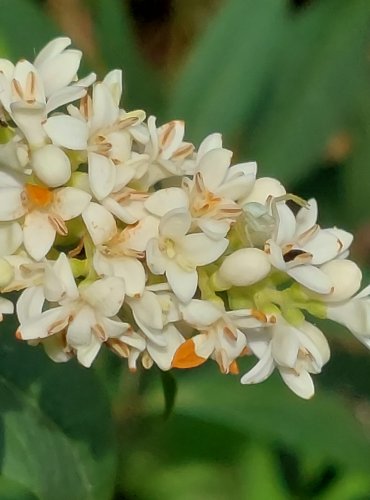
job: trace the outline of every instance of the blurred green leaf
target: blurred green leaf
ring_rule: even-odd
[[[366,500],[370,498],[370,481],[368,475],[354,472],[345,474],[324,494],[317,496],[318,500]]]
[[[3,476],[0,476],[0,498],[6,500],[37,500],[37,496],[36,496],[31,492],[25,488],[15,481],[10,480]]]
[[[255,444],[246,449],[244,456],[241,459],[239,469],[241,482],[243,486],[241,498],[252,500],[270,499],[273,500],[289,500],[289,495],[284,485],[276,463],[276,458],[268,447]]]
[[[168,118],[179,118],[187,120],[188,134],[191,140],[198,141],[211,132],[233,133],[255,112],[257,100],[268,78],[272,76],[275,70],[277,41],[285,24],[285,0],[266,0],[262,2],[251,0],[231,0],[222,7],[194,48],[177,82],[169,102]]]
[[[112,422],[109,405],[93,372],[82,368],[73,362],[66,365],[58,365],[49,360],[41,348],[33,348],[3,334],[0,349],[1,362],[0,369],[0,402],[1,408],[0,431],[0,469],[2,476],[26,488],[40,499],[102,500],[110,499],[113,491],[116,468],[116,450]],[[9,327],[9,321],[3,327]]]
[[[366,433],[350,411],[344,399],[320,389],[313,400],[305,401],[292,394],[276,375],[266,383],[255,386],[241,386],[234,377],[213,376],[205,369],[203,373],[189,374],[179,379],[179,390],[176,406],[174,411],[175,415],[187,415],[203,419],[207,422],[218,423],[249,436],[286,446],[315,458],[321,456],[328,461],[354,468],[366,468],[370,459],[370,446]],[[160,393],[153,392],[152,407],[154,411],[159,412],[161,407]]]
[[[10,57],[16,59],[24,57],[32,60],[37,53],[46,43],[59,34],[58,30],[54,24],[51,18],[46,15],[44,10],[39,7],[35,3],[28,0],[0,0],[0,43],[1,57]]]
[[[134,36],[133,28],[126,3],[115,0],[100,0],[96,5],[95,15],[97,32],[104,61],[109,69],[122,68],[124,72],[124,80],[127,90],[124,95],[125,107],[145,109],[152,114],[160,114],[162,106],[162,97],[159,77],[149,66],[141,55]]]
[[[343,169],[345,182],[344,183],[344,193],[348,208],[347,213],[347,219],[354,227],[358,227],[361,223],[370,222],[370,182],[368,181],[370,172],[370,100],[368,87],[365,92],[360,94],[355,111],[353,130],[355,138],[353,155]]]
[[[370,3],[366,0],[328,0],[323,2],[316,2],[304,12],[292,19],[290,30],[287,30],[279,69],[275,76],[275,88],[265,112],[259,119],[254,132],[246,146],[248,154],[259,162],[264,174],[278,175],[280,180],[293,183],[308,173],[308,168],[322,157],[327,143],[332,134],[342,130],[348,123],[348,116],[358,91],[364,84],[363,80],[366,63],[366,45],[370,15]]]
[[[174,407],[176,398],[177,390],[177,383],[175,378],[173,374],[169,372],[161,372],[161,379],[162,383],[165,402],[164,414],[164,418],[168,418],[172,412]]]

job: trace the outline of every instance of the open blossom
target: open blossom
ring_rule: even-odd
[[[261,331],[247,331],[246,335],[250,349],[260,358],[258,363],[242,377],[241,382],[245,384],[249,384],[262,382],[273,372],[274,368],[278,369],[282,378],[292,391],[306,400],[314,395],[314,387],[311,374],[320,373],[323,366],[329,359],[330,353],[326,339],[320,330],[310,323],[306,322],[295,328],[280,317],[277,322]]]
[[[227,248],[228,242],[226,238],[214,241],[202,233],[188,234],[191,224],[191,215],[187,211],[179,209],[170,211],[162,217],[159,226],[159,235],[148,242],[147,253],[147,262],[150,270],[157,275],[165,274],[169,284],[177,297],[184,302],[188,302],[194,295],[197,287],[198,280],[197,267],[206,265],[216,260]]]
[[[185,140],[185,122],[175,119],[158,126],[155,118],[140,110],[129,111],[121,107],[122,72],[114,69],[96,84],[94,73],[80,80],[77,76],[82,53],[70,47],[70,38],[60,37],[45,45],[33,62],[0,60],[0,119],[2,123],[0,153],[0,316],[13,313],[14,305],[4,293],[21,291],[15,307],[18,319],[17,338],[42,347],[54,362],[65,362],[74,357],[89,368],[103,346],[125,359],[131,372],[156,365],[162,370],[192,368],[213,360],[223,374],[238,374],[240,357],[255,356],[255,365],[240,378],[243,384],[261,383],[276,369],[292,392],[307,400],[315,393],[312,376],[319,373],[330,357],[328,342],[321,331],[311,323],[312,317],[327,318],[347,327],[364,345],[370,348],[370,289],[365,286],[361,292],[361,269],[348,257],[353,235],[337,227],[321,228],[317,221],[318,212],[316,200],[305,201],[287,192],[283,184],[271,177],[258,178],[256,162],[232,164],[233,153],[223,147],[221,134],[211,133],[197,147]],[[289,201],[301,207],[296,213],[289,205]]]
[[[285,203],[276,203],[275,208],[276,227],[272,238],[266,241],[265,250],[270,257],[271,264],[280,270],[285,272],[301,284],[318,293],[329,294],[332,290],[332,282],[320,268],[321,265],[344,254],[352,241],[352,235],[336,228],[323,229],[316,223],[317,217],[317,203],[313,199],[309,201],[309,206],[301,208],[296,216]]]

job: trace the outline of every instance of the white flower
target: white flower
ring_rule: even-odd
[[[190,368],[201,365],[210,357],[217,362],[222,373],[238,373],[238,366],[235,360],[245,351],[247,345],[245,336],[239,328],[261,326],[260,322],[253,317],[250,310],[226,311],[217,305],[209,301],[194,299],[187,304],[180,306],[181,312],[184,320],[200,332],[188,340],[178,348],[173,360],[172,366],[176,368]]]
[[[352,235],[336,228],[322,229],[316,224],[317,214],[317,206],[316,201],[312,199],[309,203],[309,207],[300,209],[296,217],[285,203],[279,202],[272,207],[276,221],[276,225],[273,237],[266,242],[265,249],[270,258],[271,264],[278,269],[285,272],[295,280],[314,292],[327,295],[333,291],[333,285],[328,275],[321,270],[319,266],[331,260],[344,255],[352,240]]]
[[[370,349],[370,285],[363,289],[363,290],[353,297],[351,299],[336,303],[334,302],[327,304],[327,318],[343,325],[351,331],[364,345]]]
[[[19,61],[15,67],[0,61],[0,66],[6,66],[6,71],[0,72],[0,101],[25,136],[28,142],[33,148],[46,144],[46,135],[42,126],[47,114],[58,107],[82,97],[86,94],[85,87],[93,83],[96,75],[91,75],[83,81],[80,81],[70,85],[75,76],[78,69],[82,53],[76,50],[66,49],[72,41],[67,37],[55,39],[43,48],[35,60],[34,65],[24,60]]]
[[[254,354],[260,358],[257,364],[240,379],[243,384],[253,384],[262,382],[272,373],[275,367],[279,370],[281,376],[290,389],[299,396],[305,399],[311,398],[314,393],[314,386],[310,374],[320,373],[323,366],[329,359],[330,352],[327,340],[319,329],[306,321],[297,328],[289,324],[280,316],[276,323],[261,330],[245,330],[248,346]]]
[[[187,302],[194,296],[198,281],[197,267],[209,264],[217,259],[227,249],[228,241],[225,237],[216,241],[201,233],[187,234],[191,225],[191,215],[185,209],[172,210],[163,216],[159,224],[159,237],[151,239],[148,243],[146,256],[148,265],[153,274],[159,275],[166,274],[168,282],[176,296],[183,302]]]
[[[168,292],[160,293],[155,293],[149,290],[145,290],[142,296],[136,299],[128,299],[135,321],[146,340],[146,348],[148,357],[157,364],[158,367],[163,370],[170,370],[174,354],[180,345],[184,342],[184,338],[172,322],[179,321],[180,316],[176,301],[174,296]]]
[[[42,339],[59,332],[66,331],[66,345],[77,353],[77,358],[80,363],[88,367],[95,358],[102,344],[110,338],[117,338],[130,329],[130,325],[119,320],[117,315],[123,303],[125,293],[123,280],[115,277],[109,277],[98,280],[90,284],[82,284],[77,287],[65,253],[60,255],[56,262],[46,269],[43,286],[33,287],[26,289],[19,298],[17,304],[17,312],[20,323],[17,333],[18,337],[25,340]],[[42,310],[46,300],[55,306],[44,311]]]
[[[28,253],[36,260],[42,260],[53,245],[56,234],[65,236],[69,233],[65,222],[80,215],[90,201],[91,197],[88,193],[70,186],[52,190],[42,186],[28,183],[24,184],[13,176],[0,172],[0,182],[3,181],[0,190],[0,221],[12,221],[24,216],[23,231],[23,243]]]
[[[158,128],[156,126],[156,118],[151,115],[148,119],[149,140],[146,145],[142,155],[143,160],[146,161],[146,173],[142,177],[139,182],[142,189],[146,190],[157,182],[172,176],[181,176],[187,173],[192,173],[194,166],[194,162],[188,161],[192,156],[195,147],[190,143],[183,141],[185,126],[184,122],[179,120],[174,120],[165,124]]]

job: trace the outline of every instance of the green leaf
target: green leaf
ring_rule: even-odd
[[[161,379],[163,388],[163,392],[165,401],[165,406],[163,414],[166,420],[171,414],[173,410],[175,403],[177,391],[177,383],[175,378],[173,374],[169,372],[161,372]]]
[[[0,403],[1,409],[0,472],[4,478],[18,483],[40,499],[102,500],[111,498],[114,486],[117,453],[109,404],[92,370],[87,370],[79,366],[74,362],[58,365],[49,360],[40,347],[32,347],[9,338],[3,331],[0,346]],[[7,321],[1,328],[11,327]]]
[[[0,498],[6,500],[37,500],[37,497],[31,492],[25,488],[15,481],[10,480],[3,476],[0,476]]]
[[[103,58],[109,69],[122,68],[124,72],[124,80],[126,89],[125,94],[125,108],[130,107],[142,108],[152,114],[160,112],[162,105],[162,97],[159,77],[149,66],[140,53],[134,35],[132,23],[129,14],[127,5],[123,2],[119,2],[115,0],[100,0],[96,5],[96,27]]]
[[[310,166],[322,157],[327,143],[332,134],[342,130],[348,123],[348,117],[359,88],[363,86],[364,69],[366,64],[366,45],[370,15],[370,3],[366,0],[329,0],[315,3],[297,18],[293,18],[283,46],[283,55],[279,69],[275,76],[275,87],[265,113],[259,119],[256,128],[247,145],[248,154],[259,162],[264,174],[277,174],[282,181],[294,182],[307,173]]]
[[[236,378],[217,375],[212,376],[205,368],[204,373],[199,372],[179,378],[179,391],[174,414],[190,416],[202,419],[206,422],[221,424],[246,435],[287,446],[310,457],[318,457],[354,468],[366,468],[370,458],[370,449],[368,437],[347,406],[345,400],[320,388],[312,401],[305,401],[292,394],[279,378],[277,374],[265,383],[254,386],[242,386]],[[161,404],[160,393],[152,392],[151,411],[160,412]]]
[[[190,55],[189,60],[181,74],[170,98],[168,118],[179,118],[187,120],[188,132],[190,139],[198,141],[211,132],[233,133],[255,112],[257,100],[269,79],[275,71],[276,53],[277,44],[285,21],[285,0],[266,0],[262,2],[251,0],[232,0],[225,3],[209,26],[204,36],[200,39]]]
[[[254,444],[245,450],[244,455],[241,459],[239,468],[240,472],[240,479],[243,486],[243,494],[240,496],[249,500],[259,500],[263,499],[280,500],[287,500],[289,496],[284,485],[282,478],[278,468],[276,458],[270,449],[265,446]]]
[[[355,112],[353,131],[356,137],[353,154],[343,169],[344,179],[344,193],[347,204],[347,219],[354,227],[358,227],[362,223],[366,223],[370,222],[370,184],[369,180],[370,164],[370,101],[367,82],[366,92],[360,93]]]
[[[36,54],[46,43],[59,34],[59,31],[54,24],[51,18],[46,15],[44,11],[33,2],[26,0],[0,0],[0,8],[1,12],[0,19],[0,56],[18,59],[23,57],[33,59]]]

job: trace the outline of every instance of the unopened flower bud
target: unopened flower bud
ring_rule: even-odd
[[[321,270],[329,277],[333,284],[333,292],[325,297],[325,300],[330,302],[347,300],[359,290],[361,284],[362,274],[358,266],[352,261],[345,259],[339,259],[328,262],[321,266]]]
[[[219,269],[213,277],[213,282],[215,287],[220,290],[229,288],[232,286],[246,286],[251,285],[260,281],[267,276],[270,271],[271,266],[268,257],[262,250],[254,248],[245,248],[236,251],[230,255],[226,257]]]
[[[283,185],[276,179],[268,177],[263,177],[256,180],[253,189],[249,195],[243,200],[242,204],[254,202],[264,204],[269,196],[278,197],[286,194],[286,191]]]
[[[57,146],[50,144],[35,151],[32,156],[32,163],[33,169],[38,178],[45,184],[50,187],[57,187],[66,183],[69,179],[71,175],[71,167],[70,162],[66,154]]]

